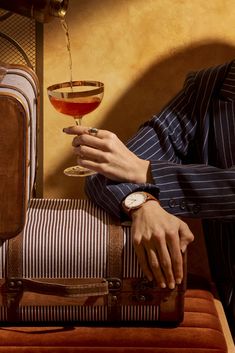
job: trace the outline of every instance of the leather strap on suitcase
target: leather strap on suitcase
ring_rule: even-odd
[[[123,232],[120,224],[114,223],[110,224],[109,241],[108,263],[109,285],[109,311],[108,315],[109,315],[111,321],[115,322],[116,321],[120,321],[121,317],[121,306],[119,301],[118,303],[118,298],[117,293],[120,293],[122,283],[121,282],[123,270],[122,269],[122,261],[123,239]]]

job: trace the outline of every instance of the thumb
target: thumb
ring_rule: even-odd
[[[74,125],[76,126],[72,126],[63,128],[63,132],[70,135],[80,135],[84,133],[88,133],[88,128],[84,126],[80,126]]]

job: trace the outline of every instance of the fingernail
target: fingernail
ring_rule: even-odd
[[[169,283],[168,287],[171,289],[174,289],[175,288],[175,284],[176,283],[173,282]]]
[[[182,280],[181,278],[177,278],[176,280],[176,284],[179,284],[177,285],[181,284]]]
[[[162,288],[166,288],[166,284],[163,282],[161,283],[160,284],[161,289]]]
[[[63,128],[63,132],[67,132],[67,129],[65,128]]]

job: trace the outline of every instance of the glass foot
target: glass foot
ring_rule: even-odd
[[[96,174],[96,172],[89,170],[89,169],[78,166],[73,166],[68,168],[67,167],[64,171],[64,174],[68,176],[77,177],[85,177],[94,174]]]

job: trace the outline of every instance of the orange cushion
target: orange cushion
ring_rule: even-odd
[[[227,352],[226,344],[217,312],[214,303],[212,294],[205,290],[186,290],[185,307],[185,315],[184,320],[179,327],[170,328],[148,327],[21,327],[2,327],[0,330],[0,353],[12,352],[17,353],[42,353],[46,352],[65,353],[82,352],[89,353],[93,352],[132,353],[146,353],[150,352],[155,353],[211,353],[223,353]]]

